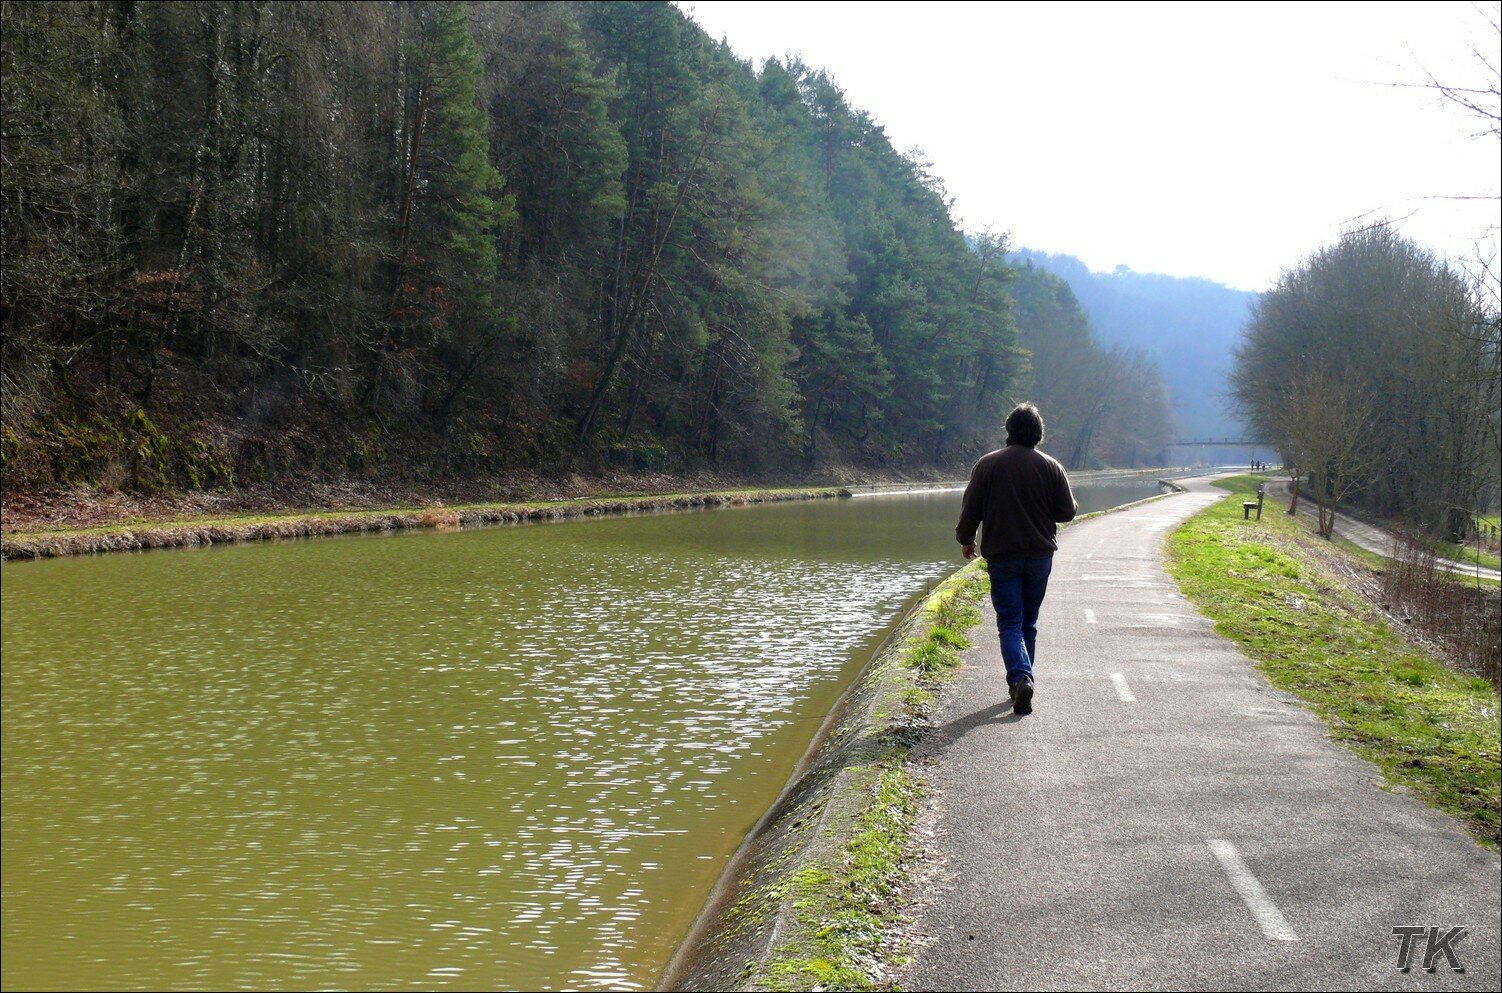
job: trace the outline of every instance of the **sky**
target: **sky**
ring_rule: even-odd
[[[965,230],[1010,232],[1013,245],[1076,256],[1098,271],[1125,265],[1137,271],[1203,277],[1257,292],[1348,228],[1384,217],[1437,255],[1457,260],[1497,250],[1502,141],[1473,135],[1483,123],[1441,100],[1427,84],[1430,74],[1448,84],[1493,86],[1474,51],[1497,57],[1496,4],[1457,2],[1358,4],[1297,3],[1107,4],[728,2],[685,0],[677,5],[742,58],[759,65],[768,57],[793,55],[829,71],[854,105],[870,113],[900,150],[920,149],[953,198],[956,219]]]

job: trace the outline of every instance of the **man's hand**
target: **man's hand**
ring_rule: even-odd
[[[965,544],[962,548],[962,554],[964,559],[968,560],[976,557],[976,544],[973,542]]]

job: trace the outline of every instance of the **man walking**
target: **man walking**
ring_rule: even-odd
[[[987,561],[993,603],[1014,713],[1029,714],[1032,710],[1036,625],[1056,549],[1057,524],[1072,520],[1078,511],[1065,470],[1055,459],[1035,449],[1045,434],[1042,416],[1032,403],[1021,403],[1006,417],[1006,447],[986,454],[975,465],[965,492],[956,536],[967,560],[975,556],[977,527],[982,529],[981,553]]]

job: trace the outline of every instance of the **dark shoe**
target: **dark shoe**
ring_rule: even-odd
[[[1014,713],[1020,715],[1030,714],[1032,710],[1032,700],[1034,689],[1033,681],[1028,678],[1023,678],[1011,688],[1011,694]]]

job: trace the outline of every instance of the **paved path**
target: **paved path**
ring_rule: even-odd
[[[928,761],[939,862],[920,895],[915,959],[896,981],[912,990],[1179,989],[1498,989],[1500,864],[1446,815],[1379,788],[1380,772],[1326,738],[1321,720],[1269,686],[1248,660],[1182,597],[1160,563],[1164,533],[1223,494],[1196,479],[1189,492],[1065,529],[1043,613],[1034,715],[1010,714],[991,612],[920,755]],[[1467,926],[1470,933],[1454,947],[1467,970],[1397,971],[1398,925]]]
[[[1395,536],[1390,532],[1337,511],[1335,533],[1368,551],[1390,558],[1393,554]],[[1498,580],[1502,578],[1502,572],[1474,563],[1468,563],[1436,558],[1437,567],[1448,571]],[[1284,512],[1289,498],[1289,481],[1271,481],[1267,488],[1267,500],[1280,501],[1279,512]],[[1317,504],[1306,496],[1299,500],[1298,511],[1300,517],[1315,522],[1318,511]],[[1274,509],[1272,503],[1266,503],[1263,512],[1268,513]]]

